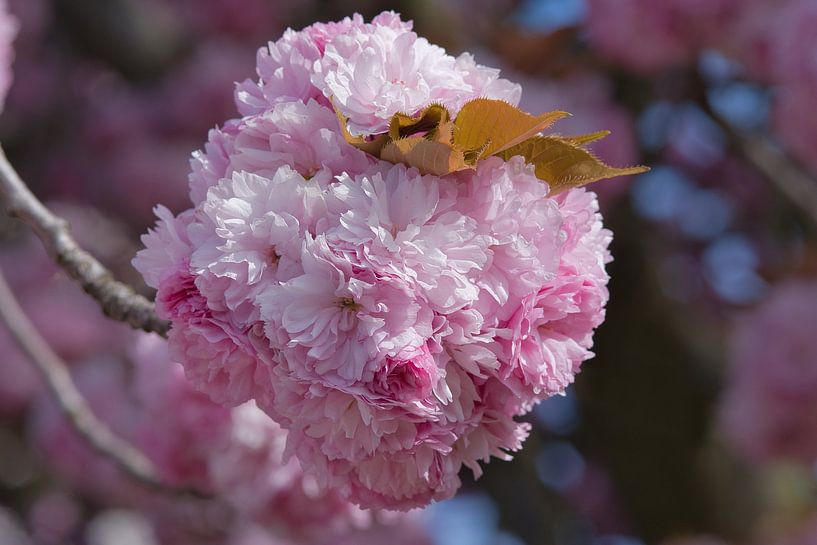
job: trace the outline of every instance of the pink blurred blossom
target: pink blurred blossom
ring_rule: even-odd
[[[774,73],[780,69],[777,65],[776,42],[788,40],[779,34],[782,28],[778,26],[779,14],[787,8],[785,6],[793,4],[793,0],[782,0],[778,2],[772,2],[765,0],[753,0],[744,2],[740,10],[728,23],[728,32],[723,32],[721,47],[729,56],[740,61],[752,78],[766,83],[774,80]]]
[[[813,143],[817,133],[817,126],[809,116],[802,114],[817,106],[817,37],[813,31],[817,20],[817,4],[808,0],[790,0],[777,8],[770,23],[765,26],[769,52],[771,79],[777,86],[774,98],[773,127],[788,150],[813,171],[817,173],[817,156]]]
[[[773,35],[772,47],[771,51],[775,80],[779,82],[795,82],[817,88],[817,58],[815,52],[817,48],[817,37],[814,32],[814,27],[817,22],[817,4],[809,0],[788,0],[778,7],[777,15],[768,28],[768,32]]]
[[[33,234],[25,232],[19,239],[8,244],[0,252],[0,266],[22,307],[37,329],[59,355],[69,363],[78,362],[95,356],[109,343],[121,342],[127,336],[128,326],[111,321],[104,316],[97,303],[88,297],[81,288],[65,275],[46,253],[40,241]],[[73,233],[88,248],[109,265],[114,265],[119,257],[132,251],[118,225],[89,209],[69,206],[59,203],[49,203],[59,214],[71,221]],[[20,352],[4,326],[0,325],[0,346],[4,355],[0,362],[4,379],[0,382],[0,411],[14,414],[25,408],[42,386],[37,372],[26,356]]]
[[[82,515],[81,508],[77,499],[63,492],[53,491],[38,497],[31,507],[28,514],[29,526],[32,530],[32,536],[40,543],[49,545],[63,543],[72,536],[80,524]]]
[[[91,450],[85,440],[78,436],[62,414],[49,392],[43,391],[38,397],[30,412],[28,425],[32,443],[39,449],[49,468],[82,494],[102,499],[109,505],[121,505],[137,502],[144,496],[144,491],[121,472],[113,462]],[[109,353],[74,365],[73,380],[95,414],[100,416],[120,437],[132,438],[139,425],[139,417],[135,403],[124,394],[126,390],[126,369],[121,359]],[[92,473],[87,472],[89,467],[95,468]]]
[[[723,25],[729,22],[741,8],[742,4],[739,0],[670,0],[657,2],[652,0],[588,0],[588,11],[587,26],[590,41],[601,55],[638,71],[652,72],[693,61],[700,50],[720,40]]]
[[[734,447],[751,460],[760,462],[777,459],[792,459],[809,464],[817,460],[817,401],[813,393],[817,380],[817,350],[813,341],[813,325],[817,319],[817,283],[804,280],[791,280],[778,285],[761,305],[738,321],[731,339],[731,366],[721,408],[721,428]]]
[[[278,538],[299,543],[321,543],[343,538],[350,532],[362,537],[376,515],[359,509],[335,492],[321,491],[313,477],[303,472],[296,460],[285,460],[286,433],[251,402],[232,409],[215,404],[185,380],[182,367],[171,360],[166,341],[154,335],[134,334],[126,357],[91,360],[76,367],[75,380],[96,414],[118,434],[147,455],[156,466],[163,481],[173,486],[191,487],[209,494],[210,499],[200,500],[156,494],[135,484],[107,459],[93,452],[63,419],[49,397],[44,395],[38,402],[30,423],[31,435],[50,466],[78,492],[111,506],[130,507],[145,516],[162,543],[188,543],[197,536],[205,543],[219,543],[246,527],[257,528],[257,536],[275,544]],[[403,516],[387,519],[389,525],[403,525]],[[125,359],[134,367],[126,370]]]
[[[229,37],[242,41],[259,40],[269,35],[271,29],[280,29],[284,17],[299,8],[297,3],[286,0],[271,2],[264,0],[173,0],[168,2],[172,7],[175,15],[180,18],[196,33],[205,38],[214,36]]]

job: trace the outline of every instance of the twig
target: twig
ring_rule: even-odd
[[[153,303],[137,293],[130,287],[114,279],[110,271],[88,252],[81,248],[71,234],[67,222],[55,215],[42,204],[26,185],[9,162],[1,146],[0,148],[0,193],[6,196],[8,213],[26,223],[42,241],[49,253],[71,278],[80,284],[84,291],[97,301],[106,315],[115,320],[127,323],[134,328],[166,336],[170,324],[157,317]]]
[[[759,138],[742,138],[738,136],[738,143],[744,156],[776,186],[794,205],[798,207],[817,225],[817,181],[811,178],[785,157],[783,153],[766,140]]]
[[[768,140],[760,136],[745,135],[737,130],[727,121],[722,118],[705,101],[702,105],[710,116],[725,133],[742,157],[758,171],[785,197],[796,207],[806,214],[809,220],[817,227],[817,180],[810,176],[789,159],[784,153]]]
[[[64,362],[53,351],[35,329],[16,300],[0,270],[0,317],[21,349],[35,365],[45,380],[66,417],[79,434],[98,452],[114,461],[124,471],[141,482],[153,488],[162,489],[166,487],[160,480],[152,463],[138,450],[111,432],[107,425],[96,418],[82,395],[77,389]]]

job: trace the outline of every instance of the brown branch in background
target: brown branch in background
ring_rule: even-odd
[[[810,177],[785,156],[778,148],[765,139],[758,137],[745,137],[738,135],[734,137],[743,156],[761,172],[797,207],[807,214],[813,223],[817,226],[817,181]]]
[[[53,351],[35,329],[16,300],[0,270],[0,317],[21,349],[35,365],[46,382],[63,413],[78,433],[99,453],[114,461],[125,472],[139,481],[153,488],[162,489],[166,487],[159,479],[153,465],[147,457],[128,443],[112,433],[108,426],[95,417],[85,399],[75,386],[65,363]]]
[[[7,199],[7,210],[10,215],[18,218],[29,226],[41,240],[49,253],[71,278],[80,284],[84,291],[97,301],[106,315],[115,320],[125,322],[134,328],[166,336],[170,324],[157,317],[153,303],[137,293],[129,286],[114,279],[110,271],[88,252],[81,248],[71,234],[67,222],[54,214],[39,201],[22,180],[9,162],[1,146],[0,148],[0,193]]]
[[[768,180],[779,192],[804,213],[813,224],[817,227],[817,181],[799,167],[780,149],[767,139],[761,136],[743,134],[737,130],[727,121],[714,112],[706,101],[702,105],[710,116],[724,132],[739,154]]]

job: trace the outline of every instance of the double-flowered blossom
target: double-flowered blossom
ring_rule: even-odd
[[[460,485],[458,474],[463,464],[480,475],[480,464],[520,448],[529,426],[514,420],[540,400],[563,393],[591,352],[593,330],[604,319],[610,234],[602,225],[595,195],[581,188],[554,194],[524,157],[490,157],[440,177],[379,159],[350,144],[350,138],[365,142],[387,131],[395,114],[414,116],[433,104],[441,105],[454,117],[466,102],[482,97],[517,104],[521,87],[499,77],[498,71],[476,64],[468,53],[455,58],[417,35],[395,13],[385,13],[366,24],[360,16],[292,31],[258,51],[258,80],[238,84],[235,97],[241,116],[212,131],[203,151],[194,154],[189,188],[193,207],[176,216],[160,206],[158,226],[142,238],[146,247],[133,262],[157,293],[157,311],[172,322],[169,349],[196,387],[221,404],[236,406],[252,400],[288,432],[286,450],[321,487],[335,489],[363,507],[406,509],[452,496]]]

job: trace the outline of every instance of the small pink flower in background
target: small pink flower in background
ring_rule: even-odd
[[[791,0],[778,10],[766,30],[768,36],[772,82],[776,84],[773,109],[773,126],[780,139],[793,156],[810,168],[813,172],[817,172],[817,156],[813,142],[817,134],[817,125],[810,116],[805,116],[801,113],[813,109],[817,103],[817,38],[813,31],[817,18],[817,5],[807,0]]]
[[[779,284],[759,307],[740,319],[732,336],[730,353],[731,365],[726,389],[721,403],[721,429],[736,449],[753,461],[761,462],[779,459],[792,459],[809,465],[817,459],[817,399],[814,395],[814,389],[817,385],[817,350],[813,341],[814,325],[817,320],[817,282],[798,280]]]
[[[794,3],[790,0],[786,0],[782,2],[771,2],[764,0],[752,0],[742,4],[739,13],[729,21],[728,32],[724,32],[721,38],[721,46],[728,55],[740,61],[751,77],[766,83],[774,80],[774,74],[778,69],[775,50],[777,41],[784,38],[780,35],[775,21],[779,18],[781,11],[785,11],[785,6]]]
[[[298,3],[280,0],[274,3],[263,0],[173,0],[169,3],[190,29],[207,37],[222,37],[243,40],[249,36],[259,40],[268,35],[270,28],[281,28],[284,15],[290,13],[298,8]]]
[[[813,33],[814,26],[817,22],[817,5],[809,0],[788,0],[779,10],[769,26],[768,32],[774,37],[771,51],[775,80],[779,82],[796,82],[817,88],[817,61],[815,57],[815,48],[817,48],[817,36]]]
[[[231,84],[251,67],[246,50],[240,47],[219,44],[200,47],[174,74],[142,89],[130,86],[118,76],[101,70],[92,70],[81,88],[81,103],[86,109],[76,129],[76,138],[56,151],[46,165],[45,180],[56,191],[115,212],[138,224],[145,220],[145,214],[157,201],[174,210],[182,209],[187,203],[184,185],[177,182],[187,174],[185,160],[200,138],[200,134],[228,115],[232,108]]]
[[[221,439],[219,431],[229,425],[229,411],[212,403],[207,397],[193,390],[185,380],[180,366],[171,363],[165,342],[157,337],[143,335],[138,338],[129,352],[129,360],[135,364],[132,382],[133,397],[142,411],[141,419],[146,425],[141,425],[135,435],[135,441],[158,467],[164,481],[174,486],[194,486],[209,492],[211,488],[207,464],[207,448]],[[171,414],[174,418],[170,419],[162,416]]]
[[[723,25],[734,19],[736,10],[740,10],[742,3],[735,0],[672,0],[657,2],[650,0],[589,0],[587,26],[591,43],[603,56],[636,70],[647,72],[656,71],[694,61],[698,52],[722,38]]]
[[[403,510],[453,496],[460,484],[458,473],[463,464],[479,476],[482,463],[520,448],[530,426],[514,421],[540,400],[564,390],[591,353],[592,333],[605,314],[609,233],[602,226],[594,193],[575,189],[555,198],[521,159],[484,161],[476,170],[439,178],[365,156],[344,141],[330,103],[349,118],[352,131],[381,132],[394,112],[414,113],[433,102],[441,102],[455,113],[467,100],[488,95],[517,103],[521,87],[498,77],[498,71],[477,65],[467,53],[455,59],[417,35],[393,13],[384,13],[365,24],[360,16],[287,33],[257,54],[259,81],[239,84],[235,99],[243,116],[212,132],[204,151],[194,154],[190,182],[193,207],[174,218],[165,208],[133,264],[156,290],[158,312],[173,322],[168,346],[195,386],[220,403],[235,406],[251,399],[288,432],[286,454],[296,457],[317,488],[334,490],[362,506]]]

